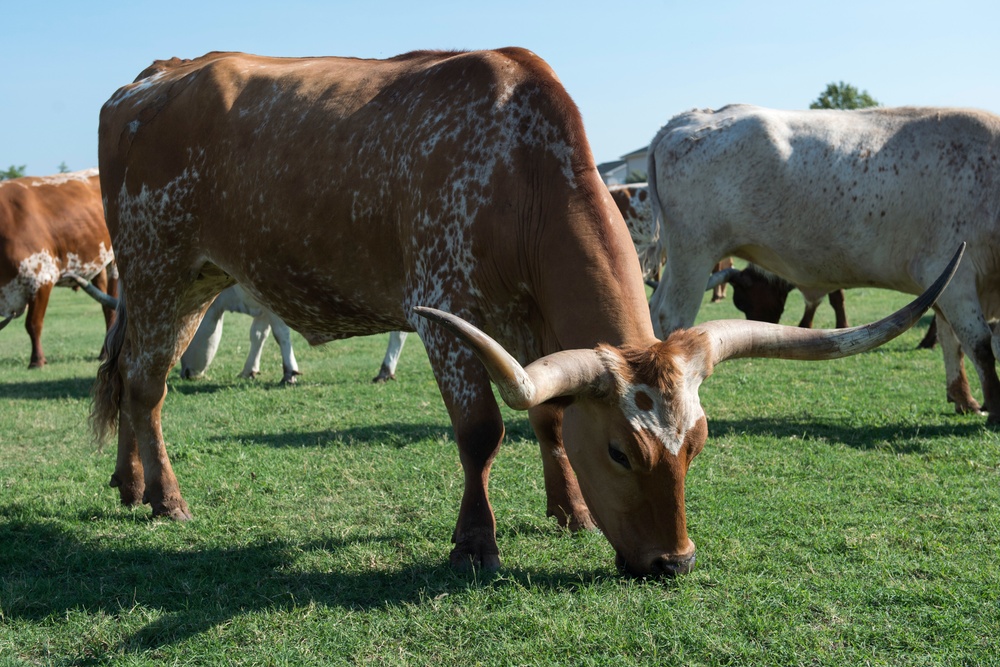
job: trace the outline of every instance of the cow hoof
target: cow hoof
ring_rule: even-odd
[[[380,384],[384,383],[389,380],[396,380],[394,373],[390,372],[387,365],[383,364],[381,367],[379,372],[375,378],[371,382]]]
[[[595,530],[597,526],[586,506],[571,513],[567,513],[560,507],[547,510],[547,516],[556,518],[558,525],[573,532],[585,530]]]
[[[109,486],[118,489],[121,504],[125,506],[137,506],[143,503],[144,490],[142,484],[127,483],[123,483],[116,474],[113,474],[109,482]]]
[[[967,414],[984,414],[982,407],[977,402],[973,401],[968,403],[963,403],[955,402],[955,412],[962,415]]]
[[[499,555],[494,553],[471,553],[457,548],[452,550],[449,559],[451,567],[457,571],[462,572],[482,571],[489,572],[496,572],[500,567],[500,562]]]
[[[570,531],[575,532],[586,530],[597,530],[597,525],[588,511],[586,512],[576,513],[572,515],[566,525]]]
[[[31,361],[29,364],[28,369],[39,369],[45,366],[46,362],[43,358],[42,360]]]

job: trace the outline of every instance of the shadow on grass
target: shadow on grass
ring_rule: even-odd
[[[0,383],[0,400],[7,399],[18,399],[45,400],[70,397],[75,398],[89,398],[94,379],[93,377],[75,377],[75,378],[49,379],[27,382],[14,382]]]
[[[108,538],[100,541],[82,541],[48,522],[26,518],[16,507],[0,508],[4,521],[0,528],[0,573],[4,573],[0,588],[5,618],[37,622],[62,618],[75,609],[115,617],[138,606],[163,613],[118,645],[122,653],[137,653],[182,641],[243,614],[261,611],[290,611],[312,603],[353,611],[386,608],[408,603],[416,604],[438,595],[516,580],[527,586],[565,590],[588,582],[614,577],[608,571],[567,572],[556,569],[537,571],[504,571],[501,578],[481,573],[456,573],[442,561],[440,565],[409,565],[394,571],[296,572],[302,552],[338,552],[371,538],[347,539],[328,538],[305,544],[292,544],[275,539],[237,547],[201,548],[197,550],[164,550],[153,547],[131,547]],[[377,539],[397,541],[400,535],[387,535]]]
[[[743,435],[782,438],[796,437],[823,440],[862,450],[871,450],[889,448],[899,454],[922,454],[934,449],[934,440],[947,437],[960,438],[979,437],[987,427],[985,417],[972,415],[966,416],[951,415],[954,420],[946,424],[919,425],[910,422],[875,426],[867,425],[858,426],[845,424],[843,420],[824,420],[813,418],[763,418],[732,420],[709,420],[709,439]]]
[[[354,445],[360,446],[385,445],[401,448],[421,441],[448,438],[452,436],[452,429],[447,424],[435,425],[396,422],[375,424],[341,429],[328,429],[317,431],[227,434],[210,438],[212,442],[227,442],[235,439],[276,448],[320,447]]]
[[[385,422],[347,428],[311,431],[272,433],[229,433],[209,438],[213,442],[226,442],[238,440],[279,448],[386,445],[400,448],[427,440],[454,440],[452,426],[445,421],[439,424],[395,422]],[[534,435],[527,418],[509,420],[506,424],[505,443],[522,440],[534,440]]]

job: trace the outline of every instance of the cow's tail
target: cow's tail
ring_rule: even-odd
[[[656,161],[655,156],[656,148],[663,134],[665,127],[659,131],[650,144],[647,155],[647,185],[654,228],[657,232],[657,248],[660,259],[666,257],[665,238],[658,188],[656,172]]]
[[[89,420],[91,428],[98,443],[104,443],[118,428],[123,382],[119,366],[119,362],[125,340],[127,327],[127,313],[124,289],[120,294],[116,319],[106,335],[103,350],[103,360],[98,370],[97,377],[92,390],[92,405]]]

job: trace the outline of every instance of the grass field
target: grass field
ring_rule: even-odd
[[[79,293],[56,290],[43,335],[49,366],[28,372],[29,344],[20,319],[0,334],[0,665],[326,665],[1000,665],[1000,436],[979,416],[955,416],[946,401],[941,353],[914,350],[929,320],[877,351],[832,363],[740,360],[722,364],[700,390],[711,428],[707,446],[691,467],[687,484],[689,530],[699,549],[695,572],[673,581],[635,581],[616,575],[613,550],[600,533],[568,534],[546,518],[540,459],[525,416],[504,409],[508,435],[493,470],[491,486],[503,566],[495,575],[453,573],[446,563],[463,480],[447,417],[418,339],[409,338],[394,384],[372,386],[387,336],[355,339],[312,349],[296,336],[296,354],[304,373],[297,388],[281,388],[278,348],[269,341],[259,381],[236,380],[247,349],[247,317],[229,314],[221,354],[203,382],[170,378],[163,425],[176,472],[196,520],[182,525],[149,520],[149,508],[123,508],[107,483],[114,465],[114,447],[96,448],[86,428],[90,388],[103,331],[99,308]],[[847,309],[854,324],[876,319],[909,298],[875,290],[849,291]],[[738,316],[729,301],[702,307],[704,319]],[[785,322],[797,322],[802,300],[793,293]],[[822,307],[819,325],[832,325],[830,309]]]

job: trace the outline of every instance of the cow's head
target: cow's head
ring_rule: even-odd
[[[784,310],[788,295],[795,286],[777,275],[766,272],[751,264],[746,269],[732,273],[729,282],[733,287],[733,303],[736,308],[745,314],[748,319],[765,322],[778,323]]]
[[[591,513],[615,549],[619,568],[635,575],[687,573],[694,566],[695,546],[687,536],[683,486],[690,461],[701,451],[707,436],[707,421],[697,391],[716,364],[732,358],[765,357],[807,360],[836,359],[869,350],[894,338],[914,324],[945,287],[960,259],[961,248],[937,282],[909,306],[872,325],[838,330],[812,330],[759,322],[732,320],[715,321],[672,333],[668,339],[643,348],[600,346],[591,350],[570,350],[553,353],[522,367],[501,345],[466,321],[438,310],[417,307],[416,312],[446,326],[474,349],[509,407],[523,410],[554,399],[567,402],[563,423],[563,442]]]

